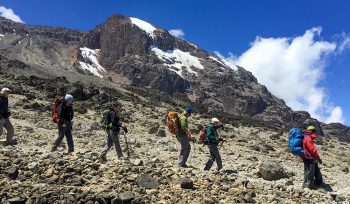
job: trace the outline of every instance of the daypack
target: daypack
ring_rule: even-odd
[[[52,120],[54,123],[58,123],[59,119],[58,114],[58,107],[62,102],[63,97],[59,96],[56,96],[52,104],[51,113]]]
[[[167,123],[169,131],[174,134],[177,134],[179,129],[179,116],[177,112],[170,111],[172,112],[168,112],[167,117]]]
[[[103,111],[101,115],[101,119],[100,123],[102,128],[106,130],[108,129],[110,122],[109,120],[110,110],[106,110],[104,111]]]
[[[302,146],[304,135],[301,129],[297,128],[292,128],[289,133],[288,138],[288,142],[290,151],[293,155],[298,156],[302,156],[303,152],[303,146]]]
[[[202,143],[207,144],[209,143],[209,139],[207,135],[208,130],[209,126],[205,126],[201,131],[200,129],[199,137],[200,135],[200,139]]]

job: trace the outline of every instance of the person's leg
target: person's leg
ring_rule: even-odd
[[[67,125],[67,127],[65,133],[68,146],[68,153],[74,152],[74,144],[72,134],[72,129],[71,125]]]
[[[63,140],[66,129],[66,127],[61,127],[59,124],[58,127],[58,136],[53,145],[51,151],[55,151],[62,141]]]
[[[219,150],[217,144],[213,144],[212,147],[212,151],[214,159],[215,158],[217,165],[217,170],[223,169],[222,168],[222,161],[221,156],[219,152]]]
[[[6,121],[4,125],[4,127],[7,131],[7,135],[6,142],[7,143],[11,144],[13,140],[14,130],[14,129],[10,120],[8,119],[6,119]]]
[[[315,168],[315,164],[314,160],[308,159],[303,159],[304,163],[304,181],[303,186],[304,188],[308,188],[312,189],[314,184]]]
[[[188,139],[186,135],[177,135],[177,139],[179,142],[181,146],[181,148],[179,158],[179,165],[181,166],[185,166],[188,158],[189,156],[190,151],[191,147]]]
[[[314,183],[315,187],[319,187],[323,185],[323,180],[321,172],[319,167],[317,163],[315,163],[315,181]]]
[[[210,157],[208,161],[205,166],[204,170],[209,171],[212,166],[215,160],[215,156],[212,150],[212,146],[210,142],[208,145],[208,146],[210,153]]]
[[[106,130],[107,138],[106,136],[107,140],[106,143],[100,155],[100,156],[103,161],[107,161],[106,156],[107,153],[112,146],[113,142],[110,135],[110,131],[108,130]]]
[[[115,148],[118,158],[122,158],[123,156],[122,150],[120,145],[119,132],[115,131],[112,131],[111,129],[111,138],[115,146]]]
[[[0,119],[0,137],[3,133],[3,129],[6,122],[6,119]]]

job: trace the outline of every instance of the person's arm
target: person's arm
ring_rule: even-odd
[[[313,143],[311,138],[307,139],[307,140],[305,144],[305,147],[312,157],[313,156],[315,159],[320,160],[321,160],[319,154],[318,156],[318,152],[314,144]]]
[[[66,122],[64,118],[64,108],[65,110],[63,103],[62,103],[58,106],[57,110],[58,109],[57,111],[59,120],[59,123],[63,125]]]

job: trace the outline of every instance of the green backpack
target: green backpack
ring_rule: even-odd
[[[101,117],[101,122],[100,120],[101,127],[105,130],[107,130],[109,127],[110,122],[109,121],[110,110],[106,110],[102,112]]]

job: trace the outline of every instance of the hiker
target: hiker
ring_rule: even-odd
[[[308,125],[307,130],[303,130],[303,132],[304,136],[302,144],[303,149],[303,153],[301,156],[303,160],[304,164],[304,180],[303,187],[306,188],[312,189],[323,186],[323,181],[320,169],[317,163],[322,164],[322,161],[313,142],[313,139],[317,138],[316,131],[317,131],[315,127],[313,126],[309,126]]]
[[[13,140],[14,133],[14,129],[9,118],[11,116],[11,112],[9,112],[8,105],[8,97],[10,93],[10,89],[8,88],[3,88],[0,93],[0,136],[1,136],[3,132],[3,128],[5,128],[7,132],[7,135],[5,145],[12,145],[16,144],[15,140]]]
[[[189,131],[188,126],[188,117],[190,117],[192,112],[192,109],[190,108],[186,108],[179,118],[179,129],[177,134],[176,135],[177,140],[180,142],[181,146],[180,154],[179,157],[179,161],[178,165],[181,167],[188,168],[188,166],[186,164],[187,160],[189,156],[191,147],[190,142],[190,141],[194,141],[196,140]]]
[[[220,138],[217,130],[222,127],[224,126],[222,125],[221,125],[219,120],[216,118],[212,118],[211,123],[206,129],[206,135],[208,139],[208,146],[210,153],[210,157],[208,161],[205,166],[204,170],[209,171],[215,160],[217,164],[217,168],[218,172],[221,168],[222,170],[222,162],[218,147],[219,141],[223,141],[222,138]]]
[[[58,107],[57,111],[58,115],[58,130],[59,134],[58,137],[54,143],[52,148],[51,151],[56,151],[58,146],[59,146],[65,135],[66,137],[68,148],[68,154],[74,152],[74,144],[72,134],[72,120],[74,116],[74,113],[72,105],[73,101],[73,96],[67,93]]]
[[[120,136],[119,131],[120,133],[120,127],[124,129],[125,133],[127,130],[125,123],[124,125],[120,120],[119,113],[119,106],[117,103],[113,103],[109,110],[108,114],[105,116],[108,124],[106,128],[107,136],[107,142],[102,151],[100,157],[103,162],[107,162],[106,155],[107,153],[112,146],[114,144],[117,155],[119,160],[123,160],[123,155],[119,140]]]

